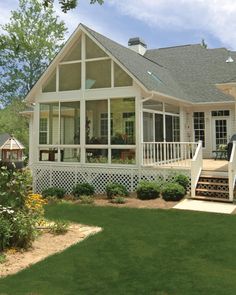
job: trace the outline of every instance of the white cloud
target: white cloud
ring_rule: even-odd
[[[114,6],[123,14],[139,20],[152,27],[165,28],[169,28],[173,30],[183,31],[198,30],[204,31],[219,39],[226,46],[236,49],[236,0],[179,0],[128,0],[110,0],[109,4]]]

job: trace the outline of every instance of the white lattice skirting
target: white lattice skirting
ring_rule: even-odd
[[[108,183],[114,182],[123,184],[127,187],[128,191],[132,192],[136,190],[137,184],[142,180],[155,181],[172,176],[174,172],[168,169],[146,168],[139,169],[126,167],[122,168],[100,167],[90,167],[54,166],[36,165],[32,167],[34,183],[34,192],[41,193],[46,188],[54,186],[66,189],[67,193],[71,192],[74,185],[78,183],[88,182],[94,185],[96,192],[99,193],[105,192],[105,188]],[[187,170],[175,170],[175,173],[182,173],[190,177],[190,172]]]

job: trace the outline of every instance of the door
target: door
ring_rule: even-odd
[[[220,118],[219,117],[217,118],[213,118],[213,150],[214,150],[218,149],[220,145],[225,145],[228,143],[229,135],[229,119],[224,117]]]

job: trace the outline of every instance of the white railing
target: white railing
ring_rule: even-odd
[[[196,151],[193,158],[191,162],[191,197],[195,197],[195,192],[198,180],[200,176],[203,164],[202,151],[202,141],[199,141],[198,144]]]
[[[234,197],[234,189],[236,178],[236,141],[233,141],[233,144],[230,159],[228,165],[228,169],[229,193],[229,200],[232,201],[233,201]]]
[[[143,155],[142,160],[142,166],[155,166],[172,167],[191,168],[191,160],[195,153],[197,147],[197,143],[191,142],[146,142],[142,144],[142,151]]]

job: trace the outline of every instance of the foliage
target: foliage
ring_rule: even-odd
[[[11,224],[9,220],[5,217],[1,215],[0,216],[0,252],[7,248],[10,244],[10,240],[12,232],[11,228]],[[1,209],[0,207],[0,211],[1,213]]]
[[[27,195],[32,183],[32,178],[29,170],[26,169],[21,171],[13,170],[9,170],[5,167],[1,167],[0,170],[0,204],[6,206],[10,206],[13,208],[23,208],[25,203],[25,198]]]
[[[124,204],[126,201],[124,197],[120,196],[118,196],[114,197],[111,201],[112,203],[117,204]]]
[[[156,182],[142,181],[138,184],[137,189],[137,197],[142,200],[146,200],[158,198],[160,197],[160,190],[161,192],[160,185]]]
[[[128,192],[126,187],[124,185],[117,183],[109,183],[108,185],[107,183],[106,189],[106,193],[108,198],[111,199],[117,196],[128,196]]]
[[[8,133],[14,135],[26,148],[23,153],[27,156],[28,154],[29,130],[28,132],[29,127],[28,118],[19,113],[26,109],[26,106],[24,102],[17,100],[13,100],[8,106],[3,109],[0,109],[0,134],[3,133]]]
[[[54,187],[50,187],[48,188],[43,190],[42,192],[42,196],[45,198],[54,196],[60,199],[61,199],[65,196],[66,192],[66,190],[62,188]]]
[[[181,200],[184,196],[185,194],[185,190],[183,186],[178,183],[173,183],[169,182],[171,183],[166,183],[162,188],[162,196],[165,201],[177,201]]]
[[[6,255],[2,253],[2,255],[0,252],[0,264],[2,264],[6,262]]]
[[[32,245],[32,241],[36,238],[35,220],[27,211],[23,210],[17,210],[15,214],[13,219],[12,220],[12,229],[11,246],[15,246],[14,247],[27,249],[28,248]]]
[[[68,230],[69,226],[69,222],[65,220],[56,220],[58,221],[54,221],[54,222],[50,227],[50,232],[55,235],[65,234]]]
[[[189,184],[190,180],[189,182],[189,177],[183,174],[176,174],[174,177],[173,181],[176,183],[177,183],[184,187],[185,191],[187,191]]]
[[[92,184],[88,183],[79,183],[77,184],[73,187],[73,188],[72,192],[75,197],[79,197],[83,195],[90,196],[94,194],[95,190],[94,186]]]
[[[12,11],[9,23],[1,27],[3,33],[0,35],[0,70],[1,74],[0,95],[0,101],[1,105],[8,105],[14,99],[22,100],[37,81],[50,62],[61,47],[66,31],[64,22],[60,21],[51,7],[45,10],[39,0],[19,0],[19,6],[18,10]]]
[[[65,13],[67,13],[69,10],[74,9],[77,7],[77,0],[59,0],[59,3],[61,7],[61,10]],[[43,3],[44,7],[48,8],[49,7],[53,5],[54,0],[44,0]],[[96,3],[100,4],[100,5],[104,3],[104,0],[90,0],[90,4],[94,4]]]
[[[37,223],[41,223],[41,222],[44,218],[44,208],[43,206],[47,204],[47,201],[39,194],[29,194],[26,199],[25,202],[25,206],[31,216]]]
[[[84,204],[85,205],[90,204],[94,204],[95,201],[93,196],[83,195],[81,195],[79,199],[80,199],[80,204]]]

